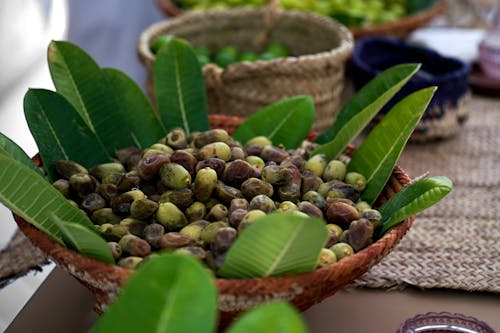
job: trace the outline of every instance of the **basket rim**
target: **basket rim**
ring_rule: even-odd
[[[287,65],[299,61],[303,62],[316,61],[320,59],[334,57],[342,61],[348,58],[351,54],[354,48],[354,39],[353,35],[349,29],[340,23],[332,19],[318,14],[291,10],[279,10],[273,14],[277,17],[286,17],[306,19],[313,19],[316,24],[324,26],[336,32],[339,38],[339,45],[328,51],[319,52],[314,54],[308,54],[268,60],[259,60],[252,62],[240,62],[234,63],[223,69],[214,64],[209,64],[225,72],[239,66],[247,67],[252,66],[266,66],[271,68],[279,64],[283,64]],[[141,62],[146,66],[151,66],[155,59],[155,55],[151,51],[150,46],[153,39],[166,29],[181,22],[185,21],[194,20],[199,17],[210,16],[216,17],[220,16],[237,18],[241,16],[254,15],[264,15],[269,14],[270,10],[266,8],[232,8],[221,10],[209,10],[197,12],[190,12],[180,16],[154,23],[144,30],[140,35],[137,44],[137,54]]]

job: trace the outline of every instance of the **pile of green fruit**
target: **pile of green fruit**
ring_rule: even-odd
[[[154,251],[186,252],[197,257],[216,272],[222,265],[227,252],[240,233],[256,220],[275,212],[314,217],[327,221],[329,235],[318,266],[325,266],[363,249],[372,243],[374,236],[381,226],[381,214],[360,198],[366,183],[365,177],[356,172],[347,172],[346,163],[350,158],[342,154],[341,159],[328,160],[324,154],[310,155],[318,145],[305,141],[299,149],[286,151],[283,147],[275,147],[267,137],[255,137],[243,145],[231,138],[225,130],[219,129],[192,133],[188,138],[182,128],[172,130],[159,142],[144,150],[133,147],[122,149],[116,152],[117,161],[98,165],[88,169],[72,161],[61,160],[56,163],[56,169],[61,178],[53,184],[65,197],[85,211],[97,226],[108,243],[118,265],[128,268],[134,268]]]
[[[194,46],[193,48],[196,55],[201,66],[211,63],[217,64],[219,67],[224,68],[236,62],[266,60],[270,60],[289,56],[290,52],[287,47],[279,43],[272,43],[267,46],[263,52],[259,53],[251,51],[242,51],[233,46],[228,45],[221,48],[212,53],[207,46]],[[154,39],[151,45],[151,50],[155,55],[160,48],[173,38],[171,35],[165,34]]]
[[[306,1],[300,0],[278,0],[280,6],[285,9],[313,12],[333,18],[350,27],[364,26],[395,21],[418,10],[424,9],[436,1],[420,1],[419,5],[417,0],[310,0]],[[189,10],[224,9],[234,7],[260,7],[265,5],[269,1],[259,0],[250,1],[226,0],[178,0],[174,2],[181,8]]]

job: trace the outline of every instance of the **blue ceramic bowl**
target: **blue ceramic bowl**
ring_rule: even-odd
[[[385,37],[367,37],[357,41],[352,57],[353,63],[353,72],[354,88],[358,90],[382,71],[394,65],[405,63],[422,63],[421,68],[384,108],[381,113],[386,112],[400,100],[412,92],[431,86],[439,86],[425,113],[420,124],[412,138],[431,139],[447,137],[457,132],[460,126],[465,120],[467,116],[463,109],[463,102],[469,94],[468,79],[470,71],[470,65],[458,59],[444,56],[429,48],[410,44],[401,40]]]

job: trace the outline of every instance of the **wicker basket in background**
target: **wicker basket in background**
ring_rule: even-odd
[[[187,40],[192,44],[198,46],[207,46],[212,52],[226,45],[231,45],[242,51],[261,52],[266,45],[275,42],[280,43],[287,47],[294,56],[267,61],[245,62],[235,63],[223,69],[212,63],[203,67],[203,72],[207,88],[208,105],[209,113],[243,117],[247,117],[261,108],[281,99],[298,95],[309,95],[313,97],[317,112],[314,130],[324,130],[331,125],[340,108],[341,95],[344,85],[344,64],[353,51],[353,36],[346,27],[328,18],[318,15],[266,7],[259,9],[230,9],[188,13],[151,26],[141,34],[138,44],[138,54],[148,73],[146,88],[150,96],[154,101],[154,94],[152,80],[152,71],[154,56],[149,47],[155,38],[163,34],[170,34]]]

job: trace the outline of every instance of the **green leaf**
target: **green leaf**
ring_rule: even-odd
[[[90,333],[107,332],[133,333],[140,332],[199,333],[211,333],[215,329],[217,309],[216,288],[210,274],[207,269],[194,259],[187,256],[165,253],[150,258],[141,265],[138,269],[128,280],[119,297],[89,331]]]
[[[430,207],[435,204],[447,195],[452,189],[452,182],[449,178],[442,176],[436,176],[419,180],[405,187],[382,205],[379,210],[383,218],[382,234],[386,232],[391,228],[397,225],[405,219],[422,211]]]
[[[111,157],[96,136],[90,129],[68,101],[58,94],[49,90],[37,89],[30,89],[26,94],[24,100],[24,110],[27,123],[39,149],[40,156],[51,180],[56,180],[55,162],[59,160],[72,160],[81,164],[86,167],[91,167],[101,163],[110,161]]]
[[[161,47],[157,54],[153,67],[153,78],[156,98],[162,123],[167,130],[177,127],[183,128],[188,136],[192,131],[207,131],[209,127],[205,84],[199,62],[192,48],[187,41],[174,38]]]
[[[231,278],[240,278],[278,276],[289,273],[299,273],[312,271],[315,267],[321,248],[326,244],[328,233],[324,221],[319,219],[280,213],[268,215],[252,224],[240,235],[228,252],[224,264],[217,273],[220,277]]]
[[[282,144],[287,148],[292,149],[298,147],[307,136],[312,126],[315,116],[315,109],[313,99],[309,96],[297,96],[284,99],[267,106],[253,114],[242,124],[239,126],[232,136],[241,143],[245,143],[250,139],[257,136],[266,136],[272,141],[274,145]]]
[[[41,171],[37,168],[31,159],[24,151],[24,150],[8,137],[1,133],[0,134],[0,153],[3,153],[9,156],[28,167],[35,171],[41,175],[42,175]]]
[[[381,109],[420,68],[420,64],[404,64],[391,67],[378,75],[364,86],[346,105],[339,114],[331,128],[318,136],[316,142],[324,144],[316,149],[312,154],[324,154],[330,159],[336,158],[346,147],[368,124]]]
[[[56,216],[65,221],[72,221],[88,228],[92,228],[93,224],[83,212],[69,203],[67,199],[41,176],[30,168],[8,156],[4,154],[0,154],[0,200],[5,206],[15,213],[40,230],[44,232],[58,242],[64,245],[60,229],[49,219],[49,214],[53,213]]]
[[[64,221],[52,213],[49,213],[49,218],[54,224],[58,226],[61,232],[63,240],[67,247],[72,249],[89,257],[109,264],[113,264],[114,260],[110,249],[105,240],[92,230],[79,224],[67,221]]]
[[[123,112],[124,120],[130,127],[131,134],[140,148],[146,148],[150,146],[166,135],[165,130],[155,113],[151,104],[138,85],[132,79],[122,72],[116,69],[109,68],[102,69],[104,75],[108,80],[112,86],[118,102]]]
[[[280,332],[293,333],[306,333],[308,330],[302,318],[295,308],[293,308],[290,304],[283,302],[265,303],[264,304],[243,314],[242,316],[237,318],[233,325],[229,327],[226,333],[247,333],[251,332],[268,333]]]
[[[109,154],[114,155],[115,151],[122,148],[132,146],[140,146],[136,139],[141,135],[134,132],[133,127],[128,121],[127,113],[129,108],[124,109],[116,93],[103,72],[94,60],[80,48],[68,42],[60,41],[52,41],[49,47],[48,58],[50,72],[57,92],[64,96],[75,108],[84,120],[87,125],[105,145]]]
[[[430,87],[411,94],[396,104],[372,130],[354,153],[350,162],[347,166],[347,172],[355,171],[364,175],[367,183],[361,198],[371,204],[376,200],[389,178],[398,159],[405,145],[426,109],[437,87]]]

